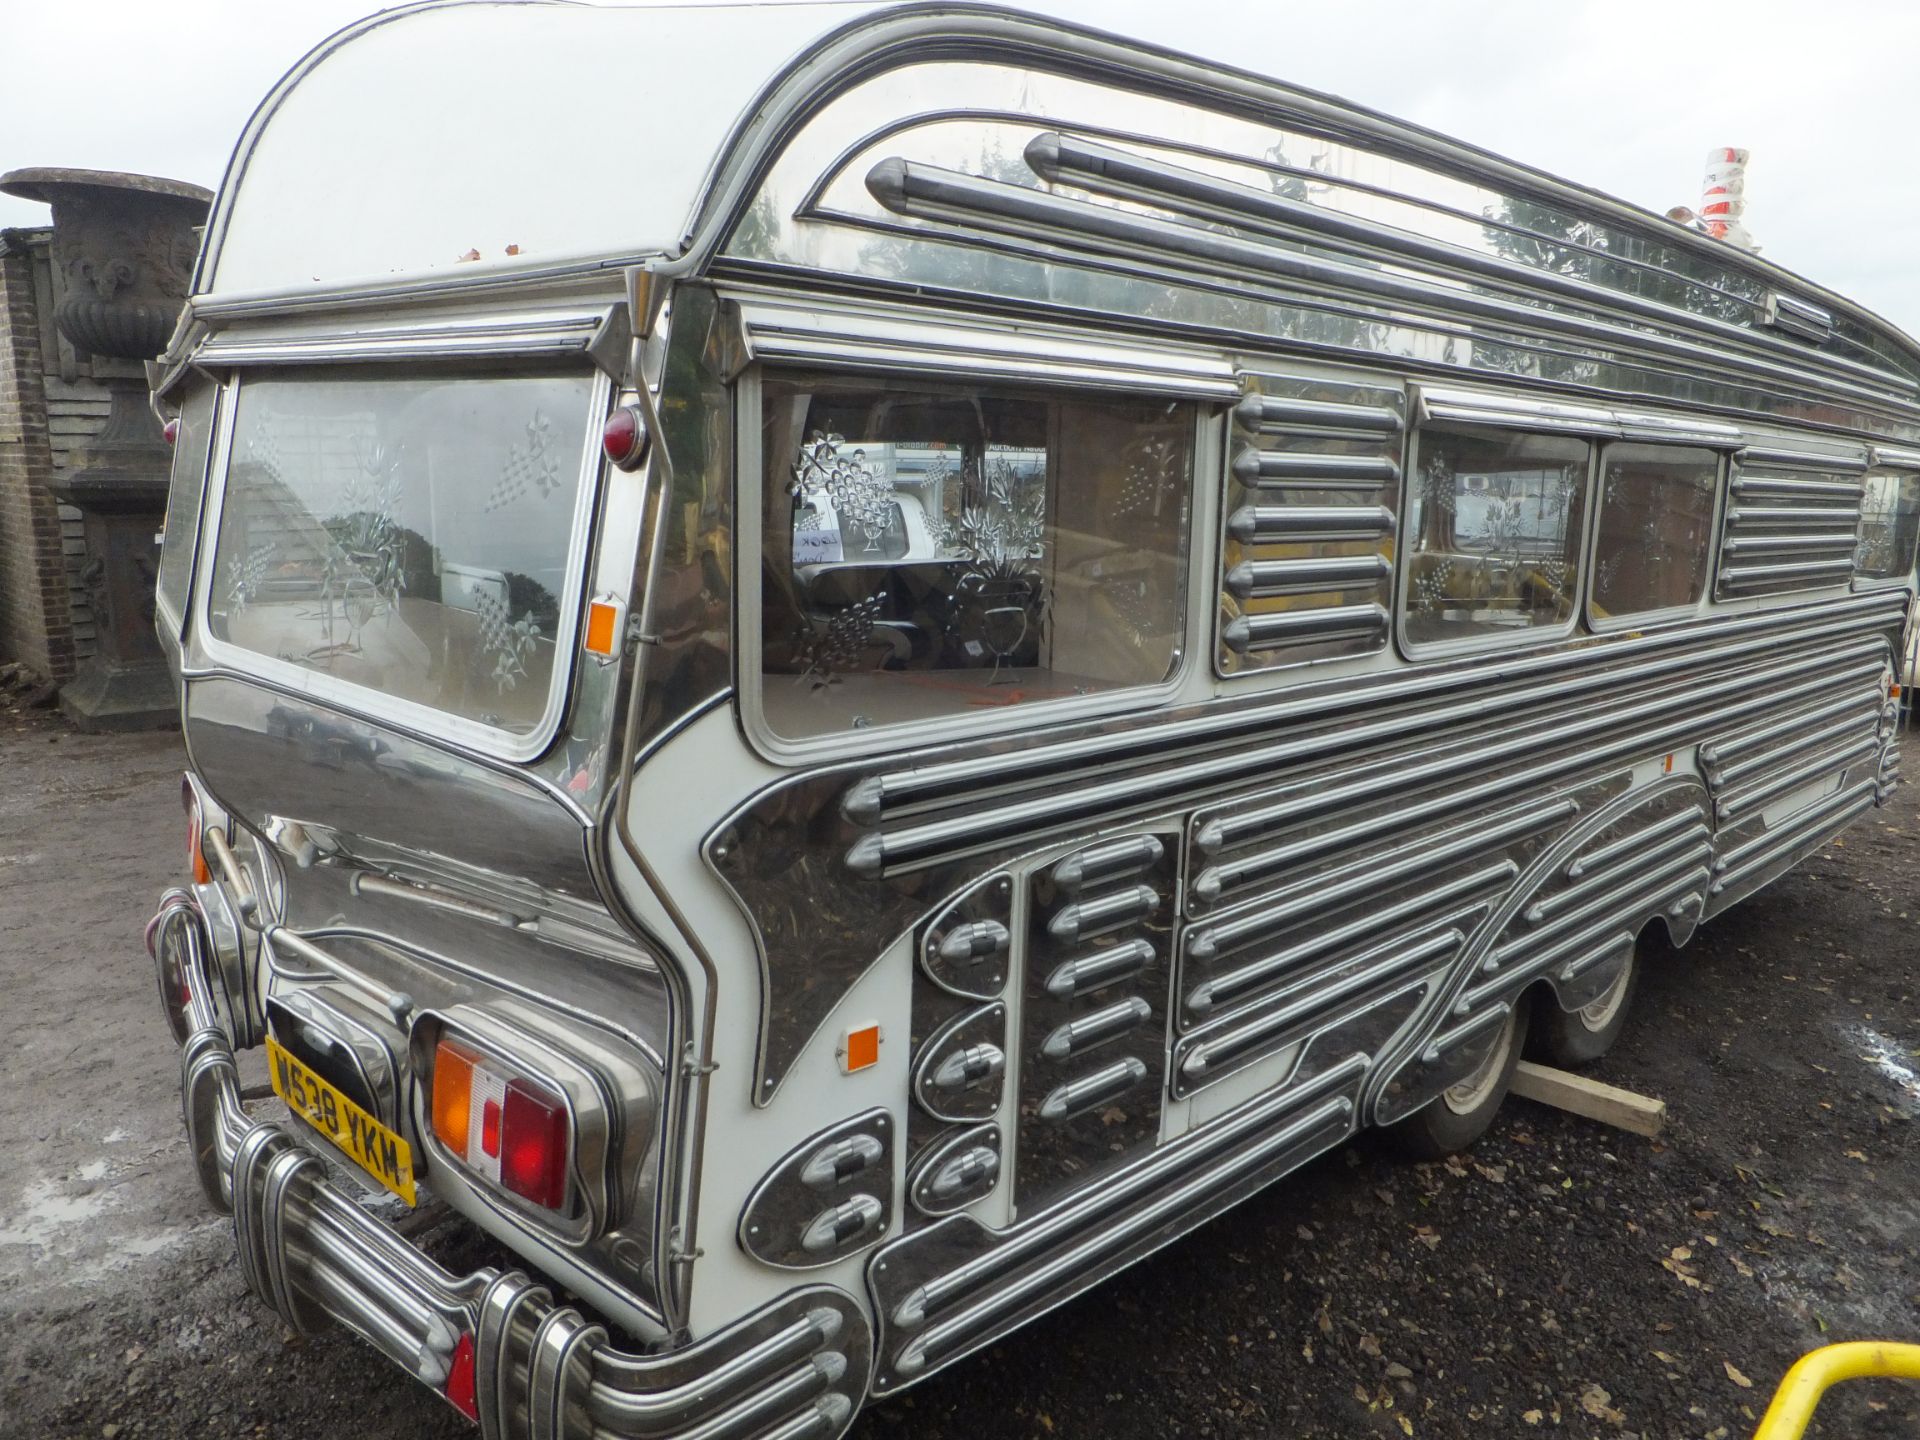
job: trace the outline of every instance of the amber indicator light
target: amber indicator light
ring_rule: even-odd
[[[595,600],[589,603],[584,647],[592,655],[611,658],[616,652],[619,614],[620,606],[607,601]]]
[[[878,1062],[881,1037],[880,1028],[876,1023],[849,1030],[846,1034],[841,1053],[843,1070],[850,1074],[875,1066]]]

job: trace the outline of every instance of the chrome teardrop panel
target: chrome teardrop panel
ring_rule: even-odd
[[[826,1265],[862,1250],[886,1236],[894,1198],[894,1123],[885,1110],[877,1107],[818,1132],[782,1157],[754,1188],[742,1212],[737,1235],[742,1249],[757,1261],[784,1269],[803,1269]]]
[[[922,1215],[936,1218],[962,1209],[990,1194],[998,1182],[1001,1169],[1002,1136],[998,1124],[987,1124],[955,1132],[932,1148],[911,1167],[908,1183],[910,1202]]]
[[[1005,985],[1010,960],[1012,880],[1004,874],[991,877],[943,910],[926,929],[920,943],[921,962],[926,974],[944,989],[955,995],[984,999],[997,995]]]
[[[916,1049],[912,1082],[914,1099],[927,1114],[945,1121],[979,1121],[993,1117],[999,1109],[1006,1069],[1006,1005],[997,1001],[957,1015]]]

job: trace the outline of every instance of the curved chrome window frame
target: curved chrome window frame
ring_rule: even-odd
[[[1593,532],[1594,493],[1605,436],[1579,428],[1529,425],[1522,416],[1462,419],[1426,417],[1416,411],[1417,421],[1409,425],[1404,458],[1399,512],[1402,527],[1397,539],[1392,627],[1395,648],[1406,660],[1418,662],[1503,651],[1518,652],[1563,641],[1578,632],[1588,605],[1589,577]],[[1419,471],[1420,444],[1425,435],[1451,426],[1468,426],[1555,437],[1584,439],[1589,449],[1580,523],[1583,528],[1576,549],[1575,585],[1566,620],[1555,626],[1531,626],[1505,633],[1437,642],[1412,642],[1407,633],[1408,593],[1412,578],[1407,520]]]
[[[761,411],[763,363],[755,362],[734,382],[736,438],[735,506],[735,686],[741,727],[753,752],[771,763],[791,766],[902,751],[945,742],[989,738],[1049,724],[1148,710],[1176,699],[1195,669],[1194,636],[1211,634],[1211,614],[1197,611],[1198,604],[1212,600],[1194,580],[1210,561],[1210,527],[1218,521],[1203,502],[1201,476],[1213,476],[1224,462],[1220,419],[1191,396],[1176,396],[1193,407],[1194,430],[1187,542],[1188,581],[1182,614],[1183,628],[1169,674],[1156,684],[1115,689],[1094,695],[1015,706],[995,715],[961,714],[802,738],[780,735],[766,720],[763,707],[761,584],[763,455]],[[981,378],[983,382],[1094,396],[1116,393],[1094,376],[1077,385],[1052,374],[1041,380],[1010,373]],[[835,366],[810,360],[803,369],[834,369],[884,380],[897,376],[897,370],[851,358]]]
[[[550,749],[565,718],[580,661],[578,640],[586,596],[586,579],[593,562],[590,541],[602,502],[607,465],[596,435],[612,404],[613,385],[606,373],[596,370],[583,422],[579,496],[568,534],[568,567],[555,644],[555,664],[545,706],[536,725],[522,735],[306,669],[214,637],[207,614],[214,562],[227,495],[227,481],[240,390],[247,375],[271,378],[275,369],[245,372],[229,370],[224,379],[213,442],[189,607],[199,649],[214,663],[237,675],[259,679],[373,722],[395,726],[428,739],[456,745],[480,755],[517,764],[533,761]]]
[[[1868,475],[1877,473],[1910,476],[1920,481],[1920,451],[1891,447],[1876,447],[1870,452]],[[1915,563],[1903,574],[1880,576],[1864,574],[1859,570],[1857,538],[1855,567],[1851,580],[1851,590],[1858,592],[1903,587],[1911,588],[1915,585],[1916,567],[1920,567],[1920,556],[1915,556]],[[1858,538],[1865,538],[1865,519],[1864,508]]]
[[[1596,635],[1659,627],[1701,617],[1713,606],[1714,579],[1717,575],[1730,470],[1729,452],[1686,440],[1673,441],[1629,438],[1605,441],[1597,446],[1593,495],[1594,512],[1590,521],[1582,558],[1583,590],[1581,612],[1586,630]],[[1706,579],[1701,596],[1692,604],[1601,617],[1595,614],[1591,581],[1597,565],[1600,536],[1600,508],[1604,503],[1604,481],[1607,456],[1616,444],[1662,445],[1669,448],[1703,450],[1714,455],[1716,463],[1714,498],[1707,542]]]

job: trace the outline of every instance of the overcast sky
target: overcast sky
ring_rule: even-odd
[[[1046,0],[1026,6],[1211,57],[1346,97],[1660,211],[1676,204],[1697,205],[1708,148],[1730,144],[1750,149],[1748,225],[1766,255],[1920,333],[1920,175],[1910,159],[1915,135],[1911,89],[1920,66],[1920,3],[1910,0],[1256,0]],[[134,170],[216,186],[232,143],[259,97],[310,45],[379,5],[363,0],[64,0],[58,4],[0,0],[0,43],[11,60],[0,93],[0,171],[34,164]],[[0,226],[45,223],[45,208],[0,195]],[[619,66],[627,83],[644,84],[644,56]]]

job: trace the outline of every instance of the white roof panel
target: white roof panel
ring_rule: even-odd
[[[608,8],[514,0],[422,6],[375,16],[319,47],[269,96],[242,139],[213,218],[214,251],[200,291],[228,296],[448,270],[477,250],[480,266],[541,266],[586,257],[676,249],[726,138],[754,98],[810,41],[875,6],[861,3]]]

